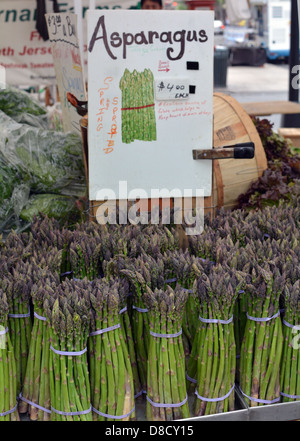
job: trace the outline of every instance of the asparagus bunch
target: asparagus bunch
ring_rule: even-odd
[[[122,255],[117,255],[108,262],[104,260],[103,265],[104,273],[107,280],[112,280],[119,281],[121,288],[119,291],[120,301],[120,315],[121,329],[128,348],[132,368],[135,396],[137,397],[141,395],[142,390],[137,360],[136,348],[133,335],[132,322],[132,292],[134,287],[131,281],[131,277],[127,277],[122,271],[127,269],[130,264],[130,260]]]
[[[2,243],[1,250],[1,257],[5,260],[7,259],[10,263],[8,268],[13,268],[17,262],[21,261],[23,262],[27,261],[30,257],[32,253],[33,247],[33,243],[31,237],[28,233],[17,234],[13,229],[8,235],[4,243]],[[1,270],[2,273],[2,267]]]
[[[19,415],[17,407],[17,371],[13,348],[8,330],[9,324],[8,317],[9,307],[6,295],[1,289],[0,292],[0,421],[19,421]]]
[[[126,263],[126,268],[119,272],[124,275],[130,280],[134,290],[132,297],[132,311],[131,315],[133,336],[135,346],[138,369],[142,390],[146,391],[147,379],[147,363],[149,344],[149,322],[148,309],[145,303],[144,295],[148,286],[152,289],[165,287],[164,269],[163,258],[155,259],[145,254],[143,254],[137,258]]]
[[[77,279],[84,279],[86,276],[90,281],[103,276],[102,263],[102,244],[95,238],[83,232],[79,231],[74,231],[72,239],[70,245],[70,257],[71,267],[73,272],[73,276]]]
[[[266,404],[270,404],[279,400],[280,386],[279,376],[280,372],[280,363],[283,345],[282,326],[279,310],[279,301],[280,295],[283,289],[284,279],[284,275],[281,275],[275,266],[267,263],[262,267],[254,262],[254,267],[250,275],[245,290],[248,296],[248,305],[247,320],[241,349],[240,366],[240,388],[250,406],[254,406]]]
[[[231,268],[233,271],[237,271],[244,276],[243,277],[244,283],[241,283],[240,287],[234,307],[233,315],[234,319],[234,331],[236,346],[237,361],[236,370],[236,374],[237,380],[239,375],[239,366],[241,347],[242,341],[244,334],[247,317],[248,299],[245,290],[246,275],[250,273],[252,269],[252,263],[256,260],[255,252],[255,248],[252,248],[249,244],[244,247],[234,248],[225,255],[225,253],[220,262],[223,266]]]
[[[63,270],[65,256],[64,254],[64,250],[59,250],[55,247],[51,248],[45,251],[42,246],[40,248],[36,247],[32,253],[31,257],[28,260],[34,267],[45,268],[52,272],[52,274],[56,274],[61,275]]]
[[[291,204],[281,203],[277,206],[267,207],[262,210],[251,211],[239,210],[230,211],[223,209],[219,211],[216,217],[211,220],[207,218],[204,233],[198,236],[189,236],[189,247],[193,254],[206,258],[208,257],[215,261],[215,252],[218,242],[226,240],[232,241],[233,246],[244,247],[250,242],[259,240],[264,243],[267,239],[276,240],[286,240],[290,243],[293,242],[293,236],[299,238],[299,211],[297,198],[295,198]]]
[[[87,295],[86,287],[75,281],[67,279],[56,288],[56,296],[44,300],[44,311],[50,325],[50,357],[49,361],[51,410],[51,421],[92,421],[90,387],[87,354],[87,349],[89,329],[89,299]]]
[[[49,301],[49,297],[54,298],[56,294],[56,290],[60,282],[59,274],[53,274],[46,268],[42,269],[36,265],[30,265],[29,271],[32,268],[32,279],[34,282],[31,293],[34,309],[34,319],[31,336],[26,373],[24,380],[19,410],[20,413],[29,413],[31,420],[46,421],[50,420],[51,408],[49,374],[50,344],[50,330],[48,321],[45,313],[44,304]]]
[[[233,316],[234,306],[242,281],[242,275],[221,265],[213,267],[208,275],[203,273],[194,283],[195,298],[198,304],[199,318],[199,325],[192,349],[187,371],[188,378],[196,380],[196,394],[194,410],[196,416],[206,415],[234,410],[234,391],[236,368],[236,348],[234,332]]]
[[[43,247],[49,249],[54,246],[58,249],[63,249],[65,242],[65,238],[64,234],[67,230],[61,228],[59,222],[55,219],[42,214],[38,216],[34,216],[33,220],[30,227],[30,231],[32,238],[38,245]]]
[[[139,255],[143,252],[155,258],[159,255],[169,250],[174,250],[179,249],[179,236],[178,231],[174,228],[168,225],[159,225],[154,224],[150,225],[135,226],[135,229],[131,231],[134,234],[139,245]]]
[[[190,417],[187,395],[185,377],[185,357],[182,339],[182,323],[185,304],[187,297],[187,292],[178,286],[174,290],[168,285],[165,290],[161,289],[156,289],[153,291],[148,288],[145,294],[146,302],[149,309],[150,324],[149,331],[150,335],[147,365],[147,419],[155,421],[168,421],[176,419],[186,418]]]
[[[137,257],[144,253],[154,257],[165,251],[179,248],[179,239],[177,231],[173,228],[163,225],[149,224],[135,225],[130,224],[122,225],[118,224],[100,225],[93,222],[86,222],[76,226],[76,231],[84,232],[100,243],[102,244],[102,259],[108,261],[116,255],[121,255],[133,258]]]
[[[86,276],[90,281],[103,276],[102,262],[103,261],[102,254],[102,243],[97,240],[96,238],[80,231],[74,231],[70,246],[70,259],[73,276],[77,279],[84,279]]]
[[[197,312],[197,308],[193,294],[193,286],[195,278],[204,271],[204,267],[205,263],[200,259],[195,257],[187,250],[184,251],[179,250],[166,251],[163,256],[165,269],[165,273],[172,281],[172,276],[175,276],[176,282],[188,293],[185,305],[182,328],[183,330],[183,341],[186,357],[188,358],[190,354],[196,332],[198,327],[199,321]]]
[[[283,324],[283,336],[284,340],[281,364],[280,380],[281,394],[281,401],[284,402],[294,401],[300,399],[300,381],[299,376],[300,358],[299,341],[300,319],[300,284],[299,279],[293,283],[289,280],[284,289],[285,305],[285,310]]]
[[[119,284],[120,310],[119,314],[120,314],[121,331],[127,346],[129,355],[133,378],[134,390],[135,396],[139,396],[141,391],[141,385],[139,375],[135,349],[132,329],[132,325],[128,308],[132,306],[129,300],[129,284],[126,279],[118,278],[114,278],[115,282]]]
[[[1,286],[7,297],[9,308],[8,318],[9,328],[9,333],[12,345],[14,349],[15,358],[17,373],[17,394],[20,394],[25,377],[29,350],[31,335],[32,324],[30,308],[31,292],[31,281],[19,271],[13,268],[12,273],[8,273],[1,281]]]
[[[120,289],[125,286],[121,281],[101,279],[93,282],[90,291],[90,299],[92,307],[91,312],[91,321],[89,343],[89,356],[91,393],[94,419],[101,421],[110,421],[119,420],[128,421],[135,418],[134,401],[134,383],[130,356],[128,350],[124,336],[125,329],[121,329],[120,315],[120,309],[122,305],[120,301]]]

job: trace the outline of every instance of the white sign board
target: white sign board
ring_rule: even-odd
[[[36,29],[37,5],[37,0],[0,0],[0,64],[6,71],[6,80],[7,84],[16,86],[39,85],[50,85],[56,83],[56,79],[53,61],[51,55],[51,46],[49,40],[44,41]],[[115,9],[137,7],[140,0],[95,0],[95,7],[100,9],[105,8]],[[83,34],[84,62],[87,58],[86,39],[86,13],[89,7],[89,0],[82,0],[82,20]],[[74,12],[74,0],[58,0],[59,9],[61,13],[67,12],[69,13]],[[46,12],[50,14],[53,10],[53,2],[50,0],[46,0]]]
[[[193,161],[192,149],[212,149],[213,119],[213,44],[214,34],[213,25],[214,13],[210,11],[93,11],[88,12],[89,116],[88,132],[89,140],[89,200],[126,199],[126,195],[120,189],[120,182],[126,183],[127,194],[133,194],[138,188],[143,190],[137,198],[155,197],[153,191],[166,189],[170,192],[178,188],[183,195],[185,190],[190,190],[189,196],[196,196],[196,189],[204,189],[204,196],[211,196],[212,172],[212,161]],[[103,197],[103,189],[108,189],[107,195]]]
[[[53,13],[51,14],[46,14],[46,19],[54,64],[59,94],[62,107],[63,119],[63,125],[64,131],[72,131],[81,134],[80,123],[81,116],[77,112],[76,108],[70,104],[67,98],[67,92],[71,93],[80,101],[85,101],[86,97],[85,84],[78,40],[77,35],[77,15],[70,13]]]

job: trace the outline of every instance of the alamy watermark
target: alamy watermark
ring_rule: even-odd
[[[125,224],[129,223],[134,225],[141,224],[168,224],[172,223],[176,225],[180,224],[184,227],[186,235],[198,235],[203,232],[204,224],[204,189],[197,189],[193,192],[190,188],[182,191],[179,189],[151,189],[150,194],[142,188],[138,188],[128,191],[127,181],[119,181],[118,195],[111,189],[105,188],[98,191],[96,197],[96,201],[105,201],[96,207],[96,219],[99,224],[104,224],[108,223],[113,224]],[[161,201],[160,205],[157,201]],[[148,200],[150,205],[148,207]]]
[[[9,330],[2,325],[0,325],[0,350],[2,350],[6,349],[7,345],[7,337],[6,335],[8,331]]]
[[[298,326],[293,326],[292,329],[292,334],[296,334],[295,335],[292,340],[292,348],[296,350],[300,349],[300,327]]]
[[[300,65],[294,65],[291,70],[291,73],[294,75],[296,75],[292,78],[291,85],[294,90],[299,90],[300,88]]]

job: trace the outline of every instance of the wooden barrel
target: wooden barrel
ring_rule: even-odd
[[[250,187],[252,182],[257,180],[263,173],[267,166],[267,161],[264,149],[261,140],[255,127],[250,117],[235,99],[223,93],[214,93],[213,100],[213,144],[215,148],[246,142],[254,142],[255,146],[255,157],[252,159],[230,159],[214,160],[214,176],[212,200],[213,204],[219,208],[224,207],[227,209],[233,208],[236,204],[239,195],[245,193]]]

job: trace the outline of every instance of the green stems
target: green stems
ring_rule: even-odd
[[[121,308],[119,290],[121,286],[117,280],[110,280],[102,279],[100,280],[95,280],[92,286],[91,304],[92,308],[89,344],[89,365],[93,367],[94,376],[91,381],[92,393],[92,403],[94,414],[94,419],[101,421],[105,420],[112,421],[121,419],[125,421],[135,418],[134,407],[134,383],[130,357],[124,334],[125,329],[121,329],[120,316],[119,312]]]
[[[169,421],[184,418],[188,418],[190,414],[187,399],[187,394],[185,376],[185,357],[182,339],[182,324],[184,307],[186,299],[186,292],[180,289],[179,287],[174,290],[168,286],[165,290],[156,289],[153,293],[149,288],[145,295],[146,302],[149,310],[150,326],[150,340],[148,356],[147,399],[147,419],[158,421]]]

